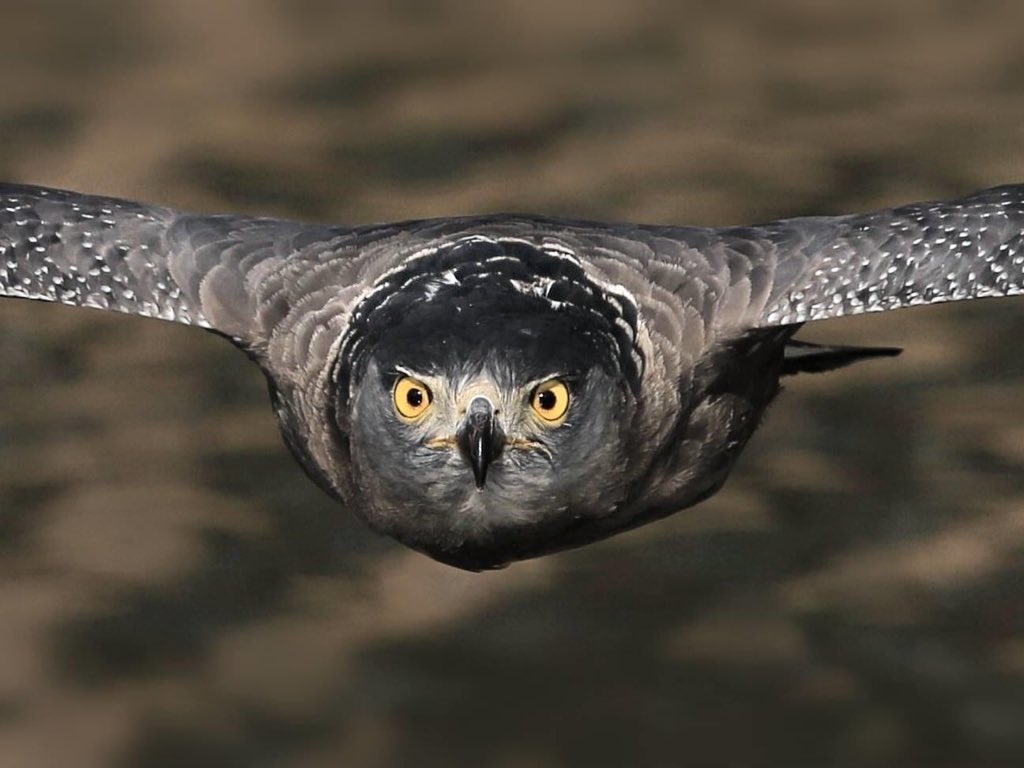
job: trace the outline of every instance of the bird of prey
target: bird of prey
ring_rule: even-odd
[[[787,374],[830,369],[897,350],[815,346],[792,338],[807,321],[941,302],[1024,293],[1024,185],[998,187],[952,201],[920,203],[863,214],[781,220],[754,226],[711,228],[599,223],[520,215],[425,220],[350,228],[235,215],[197,215],[161,207],[40,187],[0,185],[0,295],[98,308],[195,325],[230,339],[263,369],[285,441],[311,478],[375,529],[450,565],[477,571],[593,541],[662,517],[705,499],[721,486]]]

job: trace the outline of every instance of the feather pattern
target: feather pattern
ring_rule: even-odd
[[[498,216],[418,221],[350,229],[251,217],[184,214],[162,207],[36,187],[0,184],[0,295],[46,300],[161,318],[209,328],[248,343],[266,342],[286,317],[304,312],[314,316],[337,304],[344,315],[388,272],[429,249],[470,236],[526,241],[575,256],[592,276],[639,299],[654,314],[648,318],[652,332],[682,349],[691,341],[705,342],[711,328],[783,325],[913,305],[1024,292],[1024,186],[1003,186],[950,202],[922,203],[865,214],[789,219],[748,227],[705,228],[608,224],[522,216]],[[678,323],[679,314],[691,316],[684,336]]]
[[[753,328],[792,325],[813,320],[943,301],[1024,292],[1024,186],[999,187],[950,202],[918,204],[851,216],[798,218],[745,227],[708,228],[599,223],[513,215],[428,220],[350,228],[241,216],[187,214],[156,206],[36,187],[0,184],[0,295],[54,301],[166,319],[211,329],[235,340],[275,371],[281,385],[310,390],[311,397],[325,387],[324,372],[359,305],[396,272],[433,264],[429,256],[468,238],[525,243],[577,262],[589,278],[640,311],[637,347],[648,363],[645,377],[658,396],[673,399],[677,383],[715,343]]]
[[[782,220],[754,226],[714,228],[612,224],[516,215],[426,220],[350,228],[235,215],[197,215],[139,203],[36,187],[0,185],[0,296],[43,300],[159,318],[202,327],[230,338],[260,364],[271,383],[273,402],[286,440],[310,475],[378,528],[446,562],[476,569],[591,541],[694,504],[718,489],[777,391],[779,375],[828,369],[896,350],[809,346],[791,338],[803,322],[929,303],[1024,293],[1024,186],[999,187],[949,202],[922,203],[864,214]],[[505,317],[491,310],[501,303],[530,307],[512,320],[528,332],[536,314],[574,318],[563,343],[579,342],[582,327],[609,344],[591,357],[613,350],[630,393],[600,419],[563,432],[591,437],[561,456],[563,470],[542,487],[543,471],[516,475],[516,462],[505,465],[511,479],[488,496],[465,484],[457,458],[433,469],[431,483],[400,485],[416,473],[378,474],[379,467],[401,468],[419,444],[404,442],[386,463],[375,450],[393,438],[373,420],[388,410],[378,399],[357,418],[360,395],[377,391],[359,371],[404,323],[407,314],[466,296],[478,299],[475,329],[490,323],[492,347],[505,350]],[[436,315],[427,340],[453,341],[459,322],[446,304]]]
[[[756,244],[753,258],[771,270],[771,290],[763,305],[753,302],[746,321],[759,326],[783,325],[912,306],[978,298],[1024,294],[1024,185],[996,187],[955,201],[916,204],[865,214],[828,218],[795,219],[755,228],[728,231],[727,236]]]

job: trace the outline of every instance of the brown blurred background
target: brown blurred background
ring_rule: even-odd
[[[0,766],[495,766],[989,766],[1024,762],[1024,303],[992,301],[813,326],[804,337],[907,346],[905,357],[791,382],[722,494],[703,506],[600,545],[478,576],[453,571],[374,536],[310,485],[280,444],[257,370],[220,340],[183,327],[18,302],[0,302]],[[787,215],[848,212],[1024,180],[1024,5],[983,0],[721,2],[652,0],[391,0],[387,2],[43,0],[0,9],[0,177],[208,210],[235,210],[345,223],[504,209],[693,224],[740,223]]]

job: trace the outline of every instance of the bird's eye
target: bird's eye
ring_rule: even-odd
[[[564,382],[559,379],[552,379],[538,386],[531,397],[531,406],[536,415],[545,423],[549,425],[557,425],[561,423],[567,413],[570,402],[570,396],[568,388]]]
[[[404,376],[396,383],[393,393],[395,407],[400,416],[406,419],[416,419],[426,412],[432,401],[432,395],[430,390],[425,384],[411,377]]]

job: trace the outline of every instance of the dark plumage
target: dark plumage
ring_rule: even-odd
[[[193,324],[229,337],[264,369],[286,441],[312,478],[376,528],[446,563],[478,570],[592,541],[692,505],[717,491],[777,390],[780,375],[827,370],[899,350],[814,346],[791,338],[802,322],[900,307],[1024,292],[1024,186],[999,187],[950,202],[924,203],[859,215],[784,220],[751,227],[699,228],[590,223],[525,216],[494,216],[344,228],[239,216],[200,216],[131,202],[26,186],[0,185],[0,295],[94,307]]]

